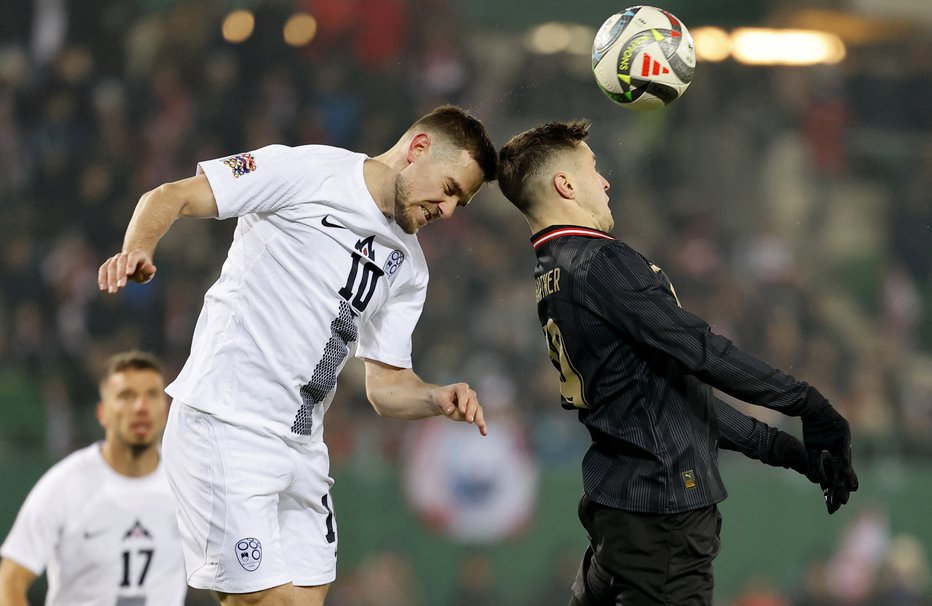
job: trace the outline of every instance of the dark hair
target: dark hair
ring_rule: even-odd
[[[478,164],[483,172],[485,182],[496,180],[498,159],[494,145],[481,122],[459,107],[451,105],[443,105],[417,120],[408,131],[421,129],[438,133],[447,138],[450,143],[460,148],[465,149]]]
[[[109,358],[100,379],[99,384],[102,387],[111,376],[129,369],[136,370],[151,370],[163,375],[163,369],[161,364],[155,356],[146,352],[132,350],[116,354]]]
[[[530,129],[511,138],[502,148],[499,155],[499,187],[506,198],[520,210],[526,213],[533,204],[530,185],[534,179],[556,153],[575,150],[578,145],[587,138],[591,124],[590,120],[575,120],[568,122],[553,122]]]

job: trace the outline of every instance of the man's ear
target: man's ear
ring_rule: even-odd
[[[553,186],[556,192],[562,197],[568,199],[574,199],[576,192],[574,185],[566,173],[558,172],[553,177]]]
[[[408,163],[412,163],[420,156],[425,153],[430,149],[431,141],[430,135],[422,132],[414,136],[408,146],[407,157]]]
[[[96,410],[96,416],[100,425],[105,429],[107,429],[106,422],[104,416],[104,403],[102,399],[97,403]]]

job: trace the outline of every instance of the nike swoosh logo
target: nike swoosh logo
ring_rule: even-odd
[[[94,531],[84,531],[84,539],[89,540],[95,538],[102,535],[107,532],[107,528]]]
[[[331,228],[347,229],[345,226],[339,223],[332,222],[330,219],[330,215],[326,215],[322,218],[321,222],[323,226]]]

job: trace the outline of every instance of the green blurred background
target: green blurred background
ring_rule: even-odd
[[[818,491],[794,474],[723,454],[723,474],[731,495],[724,505],[723,552],[716,562],[716,604],[732,606],[927,606],[932,526],[923,519],[932,479],[932,4],[914,0],[874,0],[657,2],[691,27],[810,27],[839,36],[848,53],[841,63],[803,67],[749,66],[734,60],[701,63],[685,97],[662,111],[642,115],[613,106],[593,84],[587,45],[602,20],[625,6],[603,1],[301,0],[3,1],[0,5],[0,481],[0,533],[5,534],[30,487],[51,463],[101,436],[93,412],[101,363],[113,352],[139,346],[159,354],[173,375],[185,361],[203,293],[216,276],[232,235],[233,222],[179,222],[158,249],[159,278],[110,298],[96,294],[96,268],[119,244],[138,195],[166,181],[191,175],[196,162],[270,144],[326,143],[378,154],[414,118],[444,102],[460,103],[482,118],[497,144],[537,122],[587,117],[595,122],[590,142],[609,181],[617,235],[665,268],[683,303],[743,348],[819,387],[851,421],[862,488],[838,515],[826,516]],[[340,575],[328,603],[337,606],[564,604],[585,540],[575,513],[585,432],[558,404],[556,380],[535,317],[528,227],[494,186],[485,188],[466,212],[424,231],[421,240],[432,271],[428,302],[414,341],[415,368],[429,381],[466,380],[478,388],[497,441],[453,433],[431,424],[400,424],[378,418],[367,405],[359,364],[349,363],[327,418],[340,537]],[[545,54],[529,42],[536,27],[551,22],[571,28],[577,38],[560,52]],[[283,27],[298,12],[316,17],[316,35],[296,47],[283,42]],[[235,44],[223,32],[232,10],[250,10],[255,26]],[[797,434],[796,421],[733,401],[740,409]],[[461,452],[483,464],[464,472],[455,455]]]

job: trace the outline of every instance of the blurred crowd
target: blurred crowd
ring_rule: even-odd
[[[927,458],[932,450],[932,88],[932,47],[928,34],[887,45],[850,48],[848,60],[834,67],[752,68],[734,63],[703,64],[684,99],[660,113],[637,115],[615,107],[595,88],[585,55],[535,55],[523,48],[522,33],[466,24],[454,3],[442,0],[306,0],[259,4],[254,34],[243,44],[227,44],[220,31],[224,2],[85,2],[9,0],[0,7],[0,418],[0,452],[39,448],[53,459],[96,437],[93,413],[100,362],[115,351],[137,346],[158,353],[175,373],[185,360],[203,293],[219,273],[234,222],[186,221],[174,227],[155,253],[159,273],[153,282],[110,297],[97,293],[96,267],[118,248],[138,196],[161,183],[193,175],[196,163],[273,143],[338,145],[373,154],[389,146],[410,121],[443,102],[459,103],[484,120],[497,143],[541,121],[587,117],[595,123],[590,141],[611,188],[616,233],[666,269],[683,304],[745,349],[815,385],[851,420],[859,460]],[[527,226],[492,185],[452,221],[430,226],[420,237],[432,272],[428,301],[415,338],[415,366],[429,380],[484,383],[493,433],[497,416],[517,419],[515,431],[537,464],[576,465],[586,438],[555,400],[556,382],[534,312],[533,259]],[[924,549],[911,538],[882,535],[882,514],[865,517],[866,530],[851,529],[850,539],[870,543],[845,556],[869,561],[871,586],[858,593],[833,590],[825,575],[846,562],[815,562],[808,570],[805,595],[785,595],[766,578],[752,580],[733,606],[827,606],[831,604],[926,604]],[[404,435],[369,411],[358,366],[348,367],[328,416],[327,433],[335,467],[362,455],[397,463],[404,459]],[[416,604],[417,587],[393,603],[384,585],[371,597],[362,581],[334,590],[335,605]],[[281,42],[281,23],[297,8],[318,18],[318,35],[309,46],[294,49]],[[365,568],[396,581],[411,577],[410,565],[401,554],[374,553]],[[754,406],[746,411],[792,431],[793,422]],[[465,605],[494,604],[477,585]],[[477,556],[470,583],[490,575]]]

